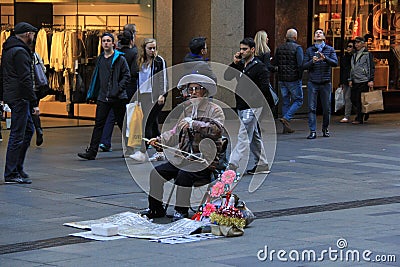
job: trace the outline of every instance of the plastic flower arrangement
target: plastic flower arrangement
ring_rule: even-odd
[[[219,225],[230,226],[234,226],[240,229],[244,228],[246,224],[246,220],[243,217],[243,215],[241,211],[234,207],[230,206],[224,206],[213,212],[210,216],[210,221],[214,223]]]
[[[222,194],[227,193],[232,189],[231,187],[234,182],[237,182],[237,176],[235,171],[231,170],[226,170],[228,171],[223,172],[217,183],[211,188],[211,192],[210,196],[213,197],[220,197]]]
[[[206,217],[209,217],[211,213],[215,212],[216,210],[216,209],[215,205],[214,205],[210,203],[206,203],[206,205],[204,206],[202,215]]]
[[[209,193],[209,197],[217,199],[222,199],[226,195],[230,195],[233,188],[234,183],[238,182],[237,175],[235,171],[231,170],[227,170],[222,173],[218,179],[218,180],[212,187]],[[217,207],[221,206],[224,203],[217,204],[209,199],[203,204],[199,211],[191,219],[198,220],[208,220],[208,218],[212,213],[216,211]]]

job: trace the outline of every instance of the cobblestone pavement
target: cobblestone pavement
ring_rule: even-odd
[[[295,134],[281,134],[281,124],[277,121],[277,146],[271,172],[260,188],[252,193],[247,192],[251,177],[245,175],[235,190],[257,217],[242,237],[217,239],[184,244],[171,245],[155,243],[144,240],[131,238],[113,241],[94,241],[68,236],[81,230],[63,226],[67,222],[95,219],[126,211],[137,211],[147,206],[147,196],[130,175],[145,171],[144,166],[136,165],[128,169],[120,143],[120,135],[116,129],[113,139],[113,152],[99,153],[96,161],[79,160],[75,153],[83,151],[89,141],[92,127],[58,128],[45,129],[45,143],[40,147],[31,146],[25,167],[34,182],[30,185],[0,184],[0,266],[207,266],[400,266],[400,114],[387,114],[373,114],[366,125],[339,124],[339,116],[332,116],[331,138],[323,138],[320,132],[316,140],[305,139],[308,134],[306,117],[298,117],[292,122]],[[3,131],[4,140],[0,145],[0,165],[3,172],[8,135],[8,131]],[[315,263],[312,252],[316,253]]]

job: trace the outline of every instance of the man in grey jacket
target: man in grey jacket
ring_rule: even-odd
[[[368,92],[370,87],[371,89],[374,85],[374,76],[375,68],[372,54],[366,50],[365,45],[365,41],[363,37],[355,37],[355,43],[356,53],[352,56],[351,65],[351,69],[349,81],[349,86],[352,87],[351,92],[351,101],[355,106],[357,111],[357,115],[355,119],[351,124],[361,124],[369,118],[369,114],[365,114],[361,112],[361,92]]]

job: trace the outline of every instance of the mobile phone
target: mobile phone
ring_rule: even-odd
[[[235,58],[240,59],[242,59],[242,55],[240,53],[237,57],[236,55]]]
[[[321,54],[317,51],[316,53],[315,51],[315,56],[318,58],[322,57],[321,56]]]

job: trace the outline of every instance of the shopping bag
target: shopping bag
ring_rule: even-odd
[[[143,112],[139,102],[135,101],[134,103],[129,103],[127,106],[127,118],[126,137],[128,137],[128,142],[127,146],[132,147],[140,146],[142,142],[142,135],[143,127],[142,129],[143,117]]]
[[[383,102],[382,90],[373,90],[369,89],[372,91],[367,92],[363,92],[361,93],[362,113],[369,113],[373,111],[380,111],[384,109]]]
[[[340,87],[336,89],[335,94],[335,112],[336,112],[342,108],[343,108],[344,104],[344,92],[342,87]]]

